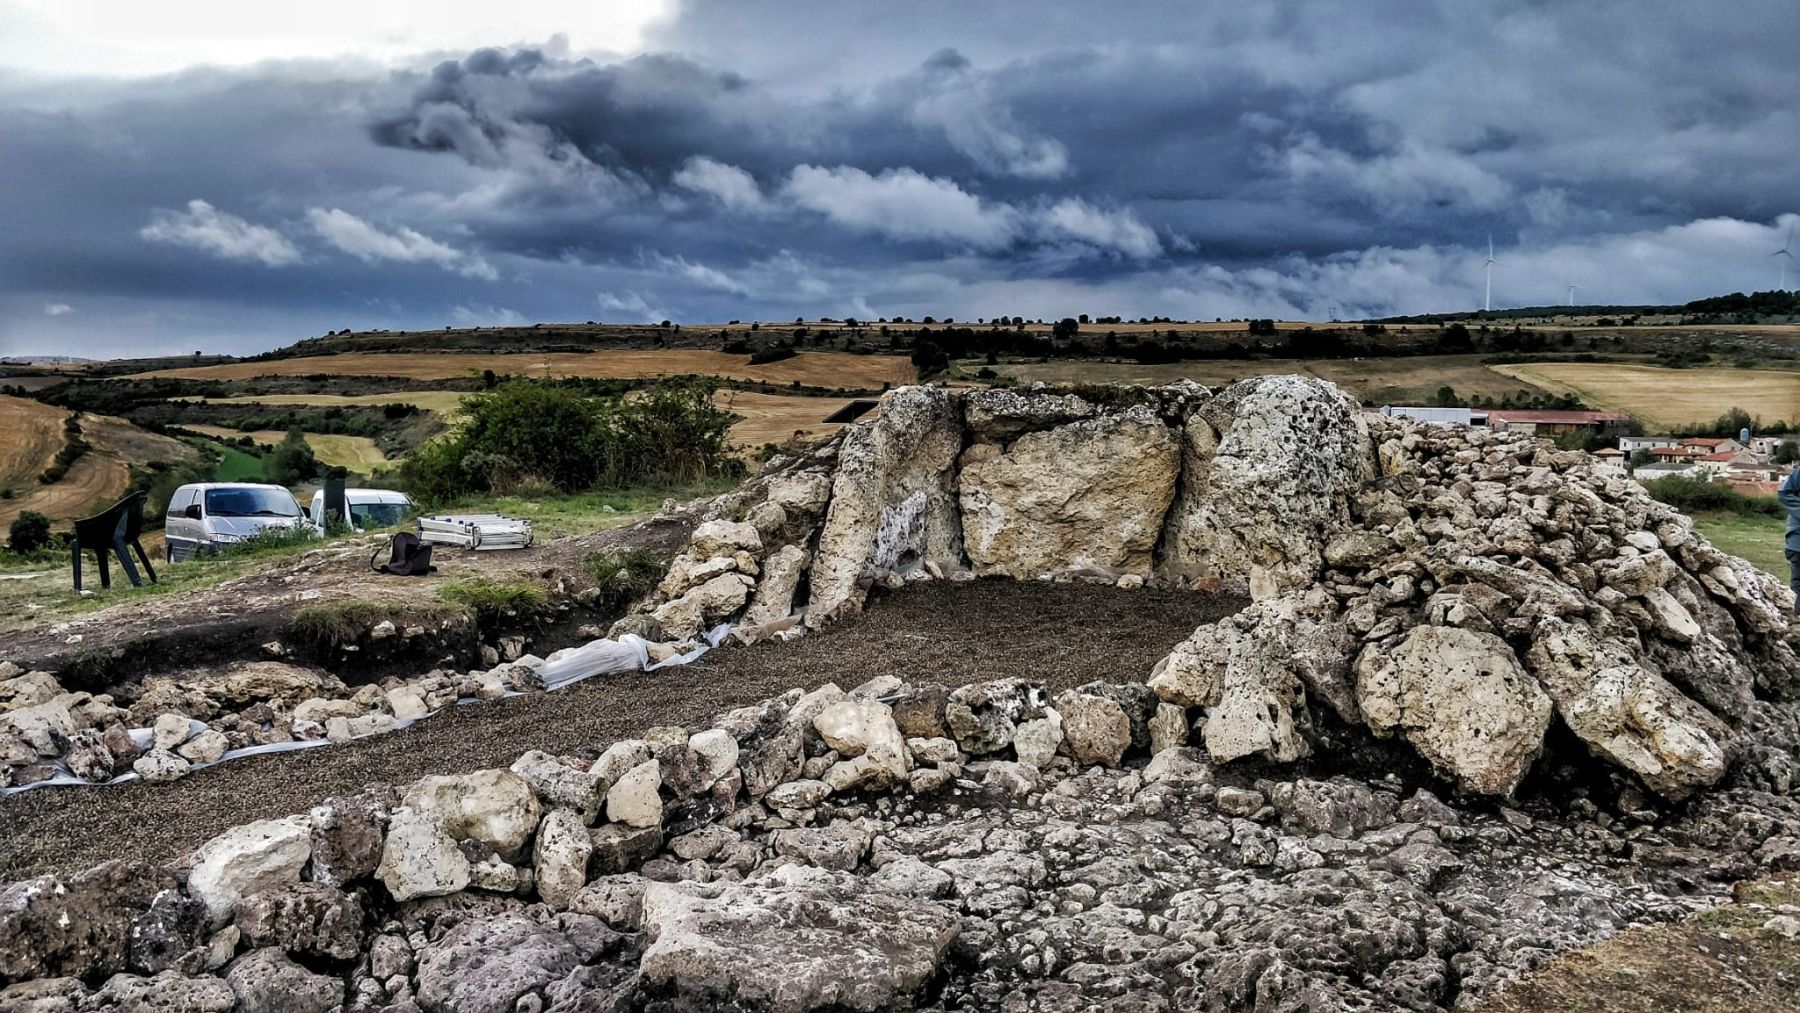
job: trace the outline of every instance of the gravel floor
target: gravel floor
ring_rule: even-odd
[[[1237,611],[1247,603],[1231,596],[984,579],[975,583],[917,585],[875,600],[863,617],[794,643],[721,649],[686,667],[591,680],[555,693],[521,696],[491,704],[454,707],[403,731],[321,749],[248,758],[207,769],[173,784],[41,789],[0,800],[0,882],[53,871],[72,872],[123,854],[150,861],[173,861],[231,825],[306,811],[321,799],[377,781],[404,783],[423,775],[504,766],[529,748],[565,753],[596,752],[612,741],[655,725],[699,723],[718,711],[755,702],[796,686],[811,688],[832,680],[847,689],[878,675],[893,674],[910,682],[951,684],[1017,675],[1060,689],[1092,680],[1138,678],[1198,625]]]

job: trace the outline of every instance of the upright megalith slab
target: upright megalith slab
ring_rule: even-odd
[[[973,444],[962,456],[959,483],[963,530],[969,559],[977,573],[1029,578],[1045,573],[1090,567],[1147,574],[1155,544],[1175,491],[1180,454],[1176,435],[1151,409],[1139,405],[1119,414],[1086,419],[1019,436],[1009,447],[987,442]]]
[[[811,570],[809,621],[823,621],[845,608],[859,608],[865,592],[858,582],[875,572],[930,559],[958,561],[963,555],[954,466],[963,446],[962,401],[949,390],[924,386],[899,388],[884,397],[879,417],[869,424],[851,428],[844,437],[829,504]]]
[[[1180,493],[1164,533],[1160,562],[1171,575],[1245,586],[1258,599],[1312,584],[1321,571],[1324,544],[1348,521],[1350,495],[1373,475],[1373,453],[1358,403],[1327,382],[1299,376],[1279,376],[1240,381],[1204,404],[1186,426]]]

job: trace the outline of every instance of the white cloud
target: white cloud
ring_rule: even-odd
[[[333,246],[366,262],[381,260],[432,263],[468,277],[489,281],[497,280],[498,272],[479,256],[462,252],[409,228],[400,227],[390,234],[343,210],[314,208],[307,211],[308,222],[318,235]]]
[[[644,257],[645,263],[654,269],[665,272],[704,288],[727,292],[747,297],[750,291],[745,285],[724,272],[701,263],[690,261],[680,256],[672,257],[660,254],[649,254]]]
[[[635,290],[627,290],[622,293],[602,292],[597,295],[596,302],[600,309],[609,313],[622,313],[627,315],[631,322],[658,322],[664,319],[672,319],[668,314],[656,308]]]
[[[1408,138],[1391,152],[1366,159],[1329,146],[1311,134],[1298,136],[1278,158],[1283,168],[1293,178],[1348,186],[1380,208],[1430,210],[1435,206],[1447,205],[1466,210],[1489,210],[1499,207],[1514,192],[1510,183],[1476,164],[1472,159]]]
[[[43,73],[122,76],[164,73],[202,64],[238,66],[279,59],[352,57],[392,64],[422,53],[551,40],[553,50],[586,53],[620,53],[637,49],[649,24],[668,13],[672,0],[538,0],[521,4],[496,4],[483,0],[314,0],[298,6],[223,0],[181,0],[164,4],[131,0],[0,0],[0,64]]]
[[[878,232],[896,239],[957,241],[984,249],[999,249],[1015,240],[1019,225],[1017,211],[1004,204],[990,204],[965,191],[950,179],[929,177],[910,168],[887,169],[878,176],[848,165],[828,168],[805,164],[794,167],[782,192],[797,205],[818,212],[843,225]]]
[[[944,50],[933,56],[922,75],[909,79],[906,85],[918,92],[906,114],[915,125],[940,128],[949,144],[988,174],[1034,179],[1056,179],[1068,173],[1067,148],[1054,138],[1035,136],[1019,125],[1007,106],[992,96],[987,77],[973,72],[967,60],[953,50]]]
[[[71,313],[75,310],[70,304],[64,303],[46,303],[43,308],[44,315],[53,317],[65,315]]]
[[[765,206],[766,201],[754,177],[743,169],[703,156],[693,156],[688,159],[672,178],[674,184],[685,189],[711,195],[732,210],[757,210]]]
[[[494,326],[509,327],[522,326],[528,322],[521,314],[509,308],[476,304],[474,305],[457,305],[451,309],[452,324],[462,327]]]
[[[147,240],[192,247],[231,260],[257,261],[269,266],[283,266],[301,261],[300,251],[278,231],[218,210],[205,200],[190,200],[184,213],[159,208],[152,212],[151,223],[139,230],[139,236]]]
[[[1078,198],[1067,198],[1051,206],[1043,215],[1043,224],[1051,235],[1063,235],[1105,249],[1114,250],[1132,257],[1145,258],[1161,255],[1162,247],[1154,231],[1145,225],[1128,209],[1117,211],[1103,211]]]

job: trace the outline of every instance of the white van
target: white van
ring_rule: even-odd
[[[349,488],[344,491],[349,524],[357,532],[396,525],[407,519],[414,509],[413,502],[405,495],[393,490]],[[323,529],[326,523],[325,512],[325,495],[322,489],[313,494],[308,515],[314,526]]]
[[[246,483],[198,483],[180,486],[172,495],[165,514],[165,531],[168,562],[184,561],[257,535],[268,529],[302,526],[307,523],[296,500],[286,488],[274,485]]]

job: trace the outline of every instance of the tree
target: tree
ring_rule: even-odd
[[[8,543],[13,551],[22,554],[36,551],[48,545],[50,541],[50,522],[46,515],[36,511],[26,510],[12,522],[9,532]]]
[[[482,371],[482,379],[483,389],[488,390],[492,390],[497,384],[497,376],[494,370],[490,368]]]
[[[1457,396],[1452,386],[1444,385],[1439,388],[1436,393],[1436,401],[1439,406],[1448,407],[1453,407],[1457,405]]]
[[[1056,340],[1070,340],[1079,332],[1079,322],[1074,318],[1062,318],[1053,326],[1052,337]]]
[[[1780,443],[1776,448],[1773,457],[1774,461],[1779,464],[1784,464],[1800,463],[1800,442],[1793,440],[1787,440]]]
[[[264,472],[266,480],[276,485],[291,486],[313,479],[320,473],[321,466],[301,430],[291,429],[264,461]]]

